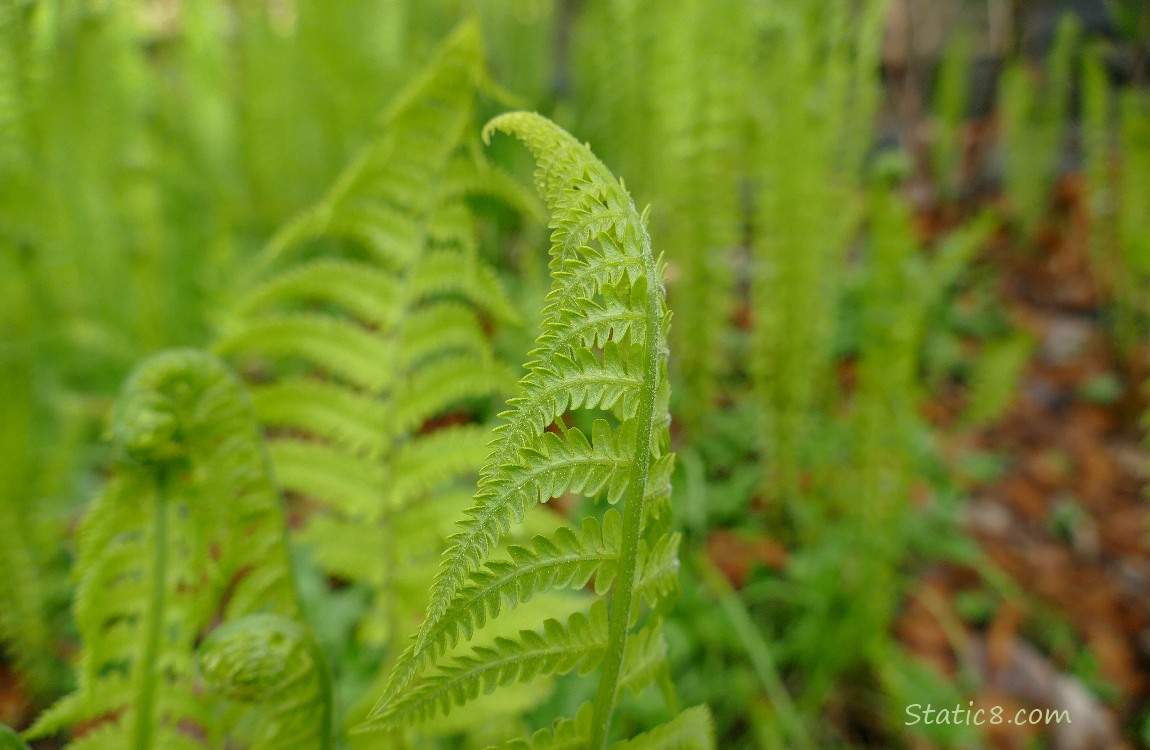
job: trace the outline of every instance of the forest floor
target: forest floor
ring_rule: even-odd
[[[1135,350],[1123,349],[1104,323],[1099,281],[1092,275],[1085,190],[1080,177],[1072,174],[1059,181],[1051,214],[1028,248],[1005,230],[993,239],[980,260],[995,269],[998,301],[1014,326],[1036,342],[1010,407],[993,425],[974,431],[954,430],[963,405],[960,393],[941,393],[928,406],[928,417],[950,441],[946,448],[950,465],[961,465],[964,455],[996,456],[1003,469],[993,480],[964,479],[970,499],[963,523],[993,565],[1007,574],[1022,595],[990,608],[979,625],[960,625],[956,646],[955,623],[970,622],[970,606],[987,580],[973,570],[941,565],[921,578],[897,625],[897,634],[909,650],[951,676],[968,667],[978,672],[984,686],[976,704],[1006,706],[1008,716],[1018,708],[1069,709],[1071,725],[1032,726],[1004,723],[987,734],[993,748],[1027,748],[1040,735],[1039,746],[1068,749],[1145,747],[1150,671],[1150,509],[1143,494],[1150,468],[1139,419],[1145,412],[1149,353],[1144,341]],[[949,222],[938,213],[921,217],[926,236]],[[1103,702],[1083,691],[1085,681]]]

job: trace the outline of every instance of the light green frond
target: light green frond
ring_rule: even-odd
[[[427,252],[416,267],[410,281],[413,297],[426,298],[451,295],[460,297],[478,309],[487,310],[498,320],[510,323],[518,323],[519,315],[507,299],[497,277],[492,269],[457,251],[440,249]]]
[[[669,670],[667,662],[667,648],[660,621],[655,620],[652,624],[636,632],[628,641],[618,688],[620,692],[628,691],[633,695],[638,695],[650,685],[660,679],[669,679]]]
[[[271,442],[268,451],[283,490],[323,501],[356,518],[363,518],[377,514],[380,499],[384,490],[384,471],[377,463],[322,442],[293,439],[279,439]]]
[[[480,691],[536,674],[520,670],[524,653],[532,653],[553,672],[603,664],[585,747],[603,748],[624,673],[629,631],[639,620],[640,600],[671,591],[663,573],[675,566],[666,558],[676,543],[660,539],[646,563],[644,534],[659,540],[656,524],[644,533],[647,499],[666,505],[669,488],[666,340],[669,318],[663,300],[661,267],[651,252],[644,225],[625,190],[587,148],[546,119],[531,113],[511,113],[494,119],[483,131],[502,130],[523,139],[539,164],[535,180],[552,213],[552,287],[544,307],[541,331],[516,398],[511,399],[480,475],[478,492],[441,562],[425,619],[409,649],[399,658],[383,694],[361,730],[374,731],[424,719],[472,700]],[[571,634],[552,620],[541,635],[524,633],[520,642],[498,641],[495,648],[476,648],[473,656],[445,660],[444,652],[491,620],[549,587],[583,584],[594,576],[599,595],[612,582],[610,617],[601,599],[592,606],[592,621],[602,618],[602,640],[571,650]],[[511,546],[508,561],[488,560],[507,534],[537,504],[567,493],[625,503],[621,521],[610,509],[602,532],[596,524],[585,525],[583,538],[566,529],[534,542],[533,549]],[[636,687],[654,672],[655,635],[644,635],[631,658]],[[578,410],[607,413],[615,419],[594,418],[590,439],[578,428],[568,427],[567,414]],[[658,628],[653,607],[647,621]],[[661,508],[651,519],[667,518]]]
[[[236,321],[218,345],[222,352],[259,363],[261,384],[253,388],[255,407],[270,433],[269,457],[285,490],[314,501],[300,535],[323,571],[362,585],[371,593],[367,612],[356,635],[361,641],[390,649],[418,620],[419,599],[435,569],[427,567],[443,544],[445,522],[460,510],[451,492],[482,466],[490,435],[471,415],[489,398],[513,393],[516,378],[493,354],[491,322],[516,322],[517,312],[481,253],[474,216],[467,200],[473,186],[505,180],[476,159],[478,140],[472,127],[478,88],[485,80],[479,28],[466,22],[439,47],[428,66],[397,95],[379,118],[377,129],[324,194],[274,235],[258,259],[236,311]]]
[[[679,588],[678,576],[680,567],[678,552],[681,536],[677,533],[664,535],[649,549],[645,542],[640,551],[639,571],[634,593],[650,606],[654,606],[660,601],[677,593]]]
[[[609,509],[601,525],[594,517],[585,517],[580,534],[562,526],[550,537],[540,535],[533,539],[531,548],[515,545],[508,547],[509,559],[488,561],[483,568],[475,572],[436,627],[428,633],[427,657],[437,656],[456,645],[460,639],[468,640],[491,619],[498,617],[504,607],[513,608],[528,601],[538,592],[566,588],[580,589],[593,579],[595,592],[605,593],[613,581],[617,569],[621,534],[621,517],[615,509]]]
[[[296,537],[300,544],[311,546],[316,563],[327,573],[349,581],[365,580],[375,585],[380,584],[385,572],[378,561],[387,539],[385,532],[378,526],[327,515],[312,517]]]
[[[611,410],[621,401],[624,414],[633,415],[642,383],[642,360],[631,355],[629,342],[625,338],[622,343],[607,340],[602,349],[601,357],[592,349],[581,347],[564,352],[551,352],[547,362],[537,361],[529,365],[529,372],[521,384],[524,395],[509,402],[515,410],[507,414],[510,423],[500,426],[499,431],[514,434],[517,428],[526,431],[539,431],[569,410],[579,408]]]
[[[403,401],[395,405],[395,428],[400,431],[416,430],[425,422],[438,414],[446,412],[450,406],[472,399],[485,398],[495,394],[506,395],[514,391],[515,379],[509,368],[490,357],[477,357],[469,353],[451,354],[438,358],[420,367],[418,377],[410,379],[406,384]],[[460,373],[466,373],[468,377],[460,377]]]
[[[338,213],[333,213],[322,232],[315,235],[349,240],[369,251],[374,261],[385,266],[401,266],[410,263],[422,239],[422,229],[417,217],[370,203],[361,202],[340,207]]]
[[[487,452],[487,445],[490,435],[489,430],[480,425],[461,425],[433,431],[427,434],[414,437],[396,450],[389,487],[392,508],[401,508],[423,496],[442,483],[445,476],[457,476],[468,473],[481,463]]]
[[[484,333],[473,308],[464,304],[450,301],[440,301],[424,305],[411,311],[399,340],[398,363],[403,369],[411,369],[431,356],[452,351],[464,351],[481,356],[490,351],[490,342]]]

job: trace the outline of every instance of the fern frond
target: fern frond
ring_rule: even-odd
[[[287,554],[280,500],[268,476],[259,431],[237,381],[218,359],[189,349],[160,354],[139,366],[125,385],[109,429],[123,462],[85,520],[80,534],[75,618],[83,642],[78,691],[41,716],[28,735],[37,738],[86,720],[102,724],[74,747],[192,747],[195,728],[208,726],[214,701],[194,689],[191,665],[195,642],[219,611],[228,617],[263,611],[297,615],[299,608]]]
[[[377,455],[386,448],[391,432],[388,428],[388,411],[385,405],[362,392],[345,388],[332,382],[300,377],[289,377],[270,384],[253,386],[250,390],[253,407],[266,427],[287,429],[299,433],[308,433],[332,442],[344,443],[367,455]]]
[[[878,54],[869,41],[883,25],[884,0],[826,5],[812,0],[765,5],[761,52],[766,95],[756,104],[755,117],[754,162],[757,166],[752,251],[751,299],[754,322],[750,364],[760,407],[760,441],[767,472],[767,493],[785,502],[798,501],[803,450],[814,439],[815,415],[828,398],[846,245],[861,218],[861,162],[870,144],[869,128],[879,90],[873,76],[852,80],[856,71],[874,71]],[[842,31],[859,27],[858,34]]]
[[[541,667],[556,673],[603,663],[586,746],[602,749],[628,663],[627,644],[642,598],[670,590],[662,571],[675,567],[666,557],[676,544],[649,521],[663,516],[669,488],[666,343],[669,316],[664,305],[660,266],[651,252],[643,222],[622,186],[587,148],[545,118],[530,113],[511,113],[492,120],[483,135],[499,129],[522,139],[538,161],[536,184],[552,212],[552,286],[543,311],[542,328],[517,397],[510,400],[480,475],[478,491],[440,565],[424,622],[395,666],[383,696],[359,731],[383,730],[448,711],[500,685],[535,675],[520,668],[524,653],[537,653]],[[445,651],[509,609],[550,588],[584,584],[595,576],[597,593],[613,582],[610,615],[601,600],[592,605],[590,621],[601,635],[572,644],[572,634],[552,620],[540,634],[521,633],[521,641],[498,641],[494,648],[475,647],[472,655],[442,662]],[[585,523],[582,537],[567,529],[533,543],[533,549],[511,547],[510,560],[490,562],[489,557],[512,527],[534,506],[567,493],[625,503],[621,518],[610,508],[603,524]],[[658,617],[652,616],[630,659],[636,688],[658,670]],[[617,422],[594,418],[590,438],[564,418],[578,410],[608,411]],[[583,620],[573,618],[568,625],[583,632]],[[644,534],[657,541],[648,556]],[[411,685],[430,664],[420,682]]]
[[[610,750],[712,750],[714,746],[712,722],[709,710],[704,706],[697,706],[685,710],[670,721],[632,739],[613,744]]]
[[[731,353],[725,338],[737,298],[731,251],[739,243],[746,220],[739,191],[747,175],[752,94],[753,46],[755,41],[754,4],[735,0],[688,0],[684,2],[654,4],[652,18],[641,21],[657,30],[650,38],[650,61],[645,90],[651,115],[652,157],[644,186],[655,210],[652,232],[675,270],[668,294],[677,316],[673,343],[684,429],[696,433],[705,414],[712,408],[719,379],[729,371]]]
[[[332,697],[331,680],[323,653],[313,637],[300,625],[279,615],[251,615],[226,623],[213,631],[199,650],[199,667],[210,688],[234,701],[257,704],[259,723],[249,746],[252,750],[302,748],[323,750],[332,746]]]
[[[678,575],[680,567],[678,552],[681,536],[677,533],[663,535],[651,548],[644,542],[640,550],[639,571],[635,586],[635,594],[652,606],[678,592]]]
[[[488,430],[481,426],[465,425],[436,430],[428,434],[413,437],[395,452],[387,501],[393,509],[400,509],[425,496],[441,483],[445,473],[453,476],[467,473],[481,463],[487,452]]]
[[[303,496],[317,498],[337,508],[344,514],[358,518],[366,518],[379,513],[378,505],[384,489],[384,471],[377,463],[365,457],[346,452],[333,445],[301,439],[284,438],[272,441],[268,451],[282,487],[286,490]]]
[[[395,98],[379,118],[377,131],[318,201],[281,228],[268,242],[217,345],[221,352],[256,363],[262,383],[252,388],[257,415],[272,430],[268,454],[285,491],[318,502],[298,534],[324,572],[366,587],[371,596],[356,635],[369,645],[391,648],[418,622],[419,607],[442,545],[443,520],[458,511],[453,491],[480,468],[487,453],[488,429],[475,424],[476,404],[514,392],[515,376],[494,356],[491,325],[518,322],[518,313],[482,256],[468,196],[487,187],[528,204],[503,174],[480,162],[472,123],[478,94],[486,82],[478,25],[466,22],[441,45],[429,64]]]
[[[36,695],[49,694],[62,667],[54,653],[55,634],[50,624],[53,582],[48,573],[48,552],[57,548],[40,530],[43,505],[39,490],[46,469],[44,457],[37,449],[45,436],[39,412],[44,399],[38,396],[32,280],[16,262],[17,252],[0,240],[0,330],[5,331],[0,349],[0,410],[5,414],[0,426],[0,499],[0,556],[0,644],[20,674],[24,684]]]

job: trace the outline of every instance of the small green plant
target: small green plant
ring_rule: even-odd
[[[588,105],[577,112],[577,122],[608,161],[621,167],[641,204],[650,201],[652,240],[665,252],[669,266],[669,299],[678,312],[671,344],[676,353],[671,364],[681,431],[695,439],[705,434],[704,419],[714,410],[720,387],[732,374],[731,319],[738,305],[735,252],[742,241],[747,221],[741,190],[748,175],[752,81],[756,26],[754,5],[740,0],[686,0],[670,3],[644,1],[604,2],[592,1],[581,16],[575,40],[577,81]],[[603,51],[601,38],[629,38],[636,48],[617,45]]]
[[[1075,17],[1068,15],[1061,20],[1041,79],[1025,59],[1014,60],[1004,71],[999,82],[999,109],[1003,162],[1004,187],[1014,216],[1025,237],[1030,238],[1049,206],[1051,188],[1056,178],[1066,130],[1074,68],[1079,47],[1080,27]]]
[[[1091,248],[1094,271],[1113,304],[1112,320],[1119,340],[1128,349],[1140,342],[1150,310],[1146,301],[1150,289],[1150,202],[1147,198],[1147,172],[1150,162],[1150,95],[1139,89],[1113,90],[1109,82],[1099,50],[1085,56],[1083,77],[1085,166],[1091,219]]]
[[[940,64],[934,88],[932,128],[932,169],[935,188],[943,200],[955,200],[965,190],[963,156],[964,143],[963,129],[966,122],[971,95],[970,88],[971,65],[974,59],[975,36],[967,30],[960,30],[947,46]]]

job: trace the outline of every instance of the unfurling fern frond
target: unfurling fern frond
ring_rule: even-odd
[[[638,690],[655,676],[661,651],[658,608],[641,606],[666,596],[677,538],[667,531],[670,467],[666,336],[669,324],[659,263],[652,254],[644,223],[622,185],[584,145],[536,113],[511,113],[493,119],[483,135],[499,130],[519,137],[538,160],[537,185],[552,211],[552,286],[543,311],[542,329],[517,397],[511,400],[481,473],[478,492],[443,558],[424,622],[393,671],[385,693],[360,731],[390,730],[432,718],[502,686],[544,675],[601,667],[596,699],[574,721],[535,736],[527,747],[604,747],[621,686]],[[599,595],[611,591],[610,607],[597,599],[588,615],[576,614],[564,625],[554,620],[488,647],[474,647],[468,655],[448,655],[448,651],[488,621],[547,589],[583,586],[593,578]],[[609,508],[601,523],[585,520],[581,534],[564,528],[549,538],[536,538],[532,549],[512,547],[508,559],[490,559],[507,533],[534,505],[569,493],[624,503],[623,514]],[[592,417],[591,436],[567,422]]]
[[[491,269],[479,257],[472,216],[465,199],[471,192],[507,182],[476,160],[466,147],[478,89],[484,82],[482,42],[476,25],[466,23],[444,43],[434,61],[387,109],[378,134],[338,178],[325,196],[272,237],[261,261],[259,274],[238,304],[238,321],[225,333],[218,349],[242,362],[269,363],[272,375],[252,386],[256,414],[272,432],[270,456],[285,490],[321,501],[323,507],[309,517],[300,539],[314,548],[317,563],[329,574],[370,586],[373,612],[362,625],[360,637],[375,644],[390,642],[416,621],[421,600],[401,595],[398,576],[420,557],[432,558],[439,549],[404,538],[396,531],[404,515],[480,467],[486,452],[487,430],[468,423],[434,429],[429,422],[511,389],[515,377],[494,357],[486,330],[490,321],[512,322],[517,316]],[[348,545],[347,539],[365,539],[365,527],[372,529],[370,544]]]
[[[216,629],[204,643],[199,652],[199,666],[209,687],[235,701],[259,704],[261,721],[250,748],[325,750],[331,747],[332,731],[331,680],[323,653],[313,637],[304,627],[291,620],[276,615],[256,614],[235,620]]]
[[[200,748],[199,735],[210,725],[215,701],[194,687],[192,664],[194,645],[217,616],[229,619],[260,611],[296,616],[299,608],[289,565],[282,512],[264,460],[260,433],[237,379],[216,358],[190,349],[159,354],[138,367],[125,385],[109,429],[121,458],[120,466],[86,518],[80,534],[75,618],[83,643],[77,690],[43,715],[28,734],[36,738],[82,722],[97,724],[70,748]]]

